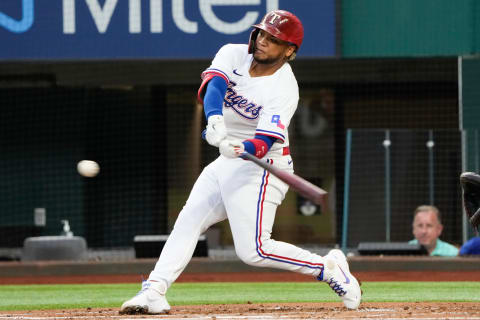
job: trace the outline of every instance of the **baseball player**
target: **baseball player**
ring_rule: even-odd
[[[462,194],[463,206],[468,219],[478,236],[480,229],[480,175],[473,172],[463,172],[460,177],[460,181],[462,189]]]
[[[289,150],[288,127],[299,100],[298,85],[288,61],[294,59],[303,39],[303,27],[299,19],[291,13],[283,10],[276,10],[266,14],[260,23],[253,26],[248,45],[238,44],[227,44],[218,51],[210,66],[202,74],[202,82],[197,97],[203,102],[207,123],[205,138],[209,144],[219,148],[220,156],[206,167],[198,178],[184,207],[181,212],[153,270],[137,295],[122,305],[120,313],[144,313],[155,314],[168,312],[170,307],[165,297],[167,290],[185,268],[192,256],[200,235],[216,223],[228,218],[237,256],[247,264],[260,267],[270,267],[302,273],[327,283],[342,300],[347,308],[355,309],[360,305],[361,293],[359,283],[351,273],[345,255],[339,250],[333,250],[323,257],[287,243],[273,240],[271,234],[277,206],[284,199],[288,186],[273,175],[251,162],[238,157],[245,151],[281,169],[293,172],[293,165]]]

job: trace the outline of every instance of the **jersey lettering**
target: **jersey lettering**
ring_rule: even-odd
[[[241,116],[250,119],[257,119],[263,106],[259,106],[255,103],[250,101],[237,93],[235,89],[236,83],[231,80],[228,85],[224,100],[224,107],[230,107]]]

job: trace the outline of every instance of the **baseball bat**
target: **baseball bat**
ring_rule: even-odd
[[[247,152],[243,152],[240,156],[241,157],[249,160],[268,171],[287,184],[290,188],[311,201],[318,205],[323,205],[324,197],[327,193],[326,191],[304,179],[297,175],[280,169],[259,159],[253,155]]]
[[[249,160],[268,171],[274,175],[289,186],[293,190],[314,203],[318,205],[324,206],[324,197],[327,193],[326,191],[315,185],[295,174],[277,168],[270,164],[259,159],[253,155],[247,152],[243,152],[240,156],[241,157]],[[206,140],[206,130],[203,130],[201,135],[202,139]]]

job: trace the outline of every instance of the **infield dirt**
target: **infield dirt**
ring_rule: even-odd
[[[480,306],[476,303],[436,303],[415,302],[411,303],[363,303],[358,310],[347,310],[339,303],[278,303],[223,305],[173,306],[168,315],[130,315],[122,316],[118,314],[118,309],[111,308],[107,309],[89,309],[30,311],[8,312],[0,312],[0,319],[84,319],[213,319],[350,319],[464,319],[469,320],[480,319]]]

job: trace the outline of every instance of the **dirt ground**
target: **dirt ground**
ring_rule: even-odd
[[[27,311],[18,312],[0,313],[0,319],[96,319],[209,319],[213,320],[222,319],[455,319],[476,320],[480,319],[480,306],[476,303],[432,303],[416,302],[412,303],[363,303],[358,310],[346,310],[341,303],[275,303],[231,305],[174,306],[168,315],[135,315],[123,316],[118,314],[118,309],[95,309],[71,310]]]
[[[343,307],[342,303],[277,303],[225,305],[174,306],[168,315],[119,315],[117,308],[103,309],[56,310],[5,312],[0,312],[0,319],[27,319],[31,320],[58,319],[216,319],[366,319],[453,319],[480,320],[480,305],[476,303],[438,303],[424,302],[402,303],[362,303],[358,310],[348,310]],[[417,280],[426,281],[480,281],[480,273],[475,271],[449,272],[418,272],[359,272],[354,275],[364,281],[413,281]],[[234,281],[313,281],[308,277],[294,273],[276,272],[249,273],[186,273],[179,278],[177,282]],[[30,277],[0,278],[0,284],[19,284],[84,283],[111,283],[140,282],[141,275],[91,275],[87,276],[66,276],[46,277],[42,276]]]

